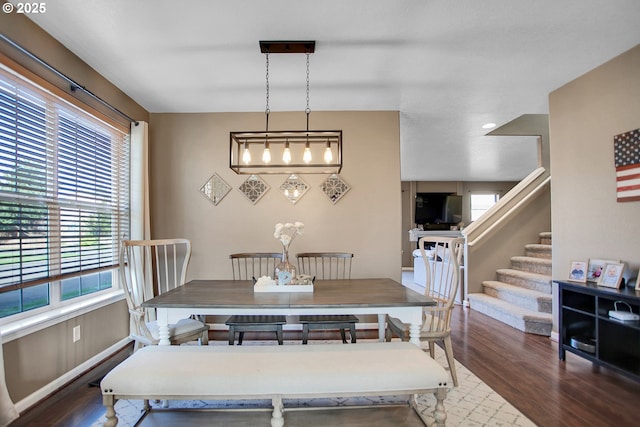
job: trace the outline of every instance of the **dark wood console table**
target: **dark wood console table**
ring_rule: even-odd
[[[640,321],[621,321],[609,317],[609,310],[614,310],[614,303],[618,301],[628,304],[636,315],[640,312],[640,292],[630,288],[614,289],[589,284],[557,281],[559,294],[559,359],[565,360],[566,350],[591,361],[598,366],[603,366],[618,372],[630,378],[640,381]],[[618,302],[618,310],[628,311],[627,305]]]

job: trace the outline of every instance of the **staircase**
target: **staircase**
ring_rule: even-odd
[[[471,309],[478,311],[524,332],[547,336],[550,336],[552,329],[552,289],[551,232],[544,232],[539,235],[540,244],[525,244],[525,256],[515,256],[511,258],[511,269],[500,269],[496,271],[497,280],[483,281],[483,293],[473,293],[468,295]]]

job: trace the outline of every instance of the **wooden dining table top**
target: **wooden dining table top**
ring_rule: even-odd
[[[143,307],[168,308],[246,308],[256,307],[269,308],[325,308],[366,307],[370,308],[381,307],[411,307],[435,305],[435,301],[408,288],[389,278],[368,278],[370,279],[315,280],[313,292],[254,292],[252,281],[227,280],[192,280],[184,285],[155,297],[143,303]]]

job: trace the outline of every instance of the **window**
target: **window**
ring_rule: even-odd
[[[119,241],[129,235],[129,135],[120,129],[102,121],[2,66],[0,70],[0,318],[40,308],[56,307],[71,299],[111,288],[114,283],[113,276],[117,266]]]
[[[499,194],[471,194],[471,221],[475,221],[483,214],[493,206],[499,199]]]

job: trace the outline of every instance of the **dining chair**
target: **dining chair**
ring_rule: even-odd
[[[159,240],[126,240],[122,242],[119,260],[119,270],[121,283],[128,306],[132,324],[132,337],[135,341],[135,349],[149,345],[157,345],[160,340],[155,310],[142,308],[142,303],[158,295],[181,286],[185,283],[186,273],[191,254],[191,242],[186,239],[163,239]],[[198,341],[204,345],[208,344],[208,336],[209,326],[202,321],[192,318],[188,318],[169,325],[170,340],[172,344],[177,345],[191,341]]]
[[[434,357],[435,343],[442,343],[446,356],[454,386],[458,385],[452,346],[450,322],[455,297],[461,282],[460,269],[464,243],[464,238],[437,237],[427,236],[419,239],[418,245],[425,264],[426,276],[425,295],[435,300],[436,305],[424,307],[420,338],[421,342],[428,342],[430,355]],[[409,325],[393,317],[387,316],[386,340],[390,342],[394,333],[404,341],[409,341]]]
[[[350,279],[352,260],[354,255],[352,253],[332,252],[306,252],[296,254],[299,272],[322,280],[339,279]],[[347,344],[346,333],[347,328],[350,333],[351,342],[356,344],[356,330],[355,325],[360,320],[354,315],[300,315],[299,320],[303,327],[302,340],[303,344],[308,344],[309,330],[339,330],[343,343]]]
[[[229,328],[229,345],[233,345],[235,341],[235,334],[238,333],[238,345],[242,344],[245,332],[250,331],[258,331],[275,332],[279,346],[283,344],[283,326],[286,322],[286,316],[280,315],[232,315],[224,322]],[[229,256],[232,264],[232,268],[233,280],[251,280],[256,279],[262,276],[273,276],[277,264],[281,262],[282,258],[282,253],[234,253]]]

